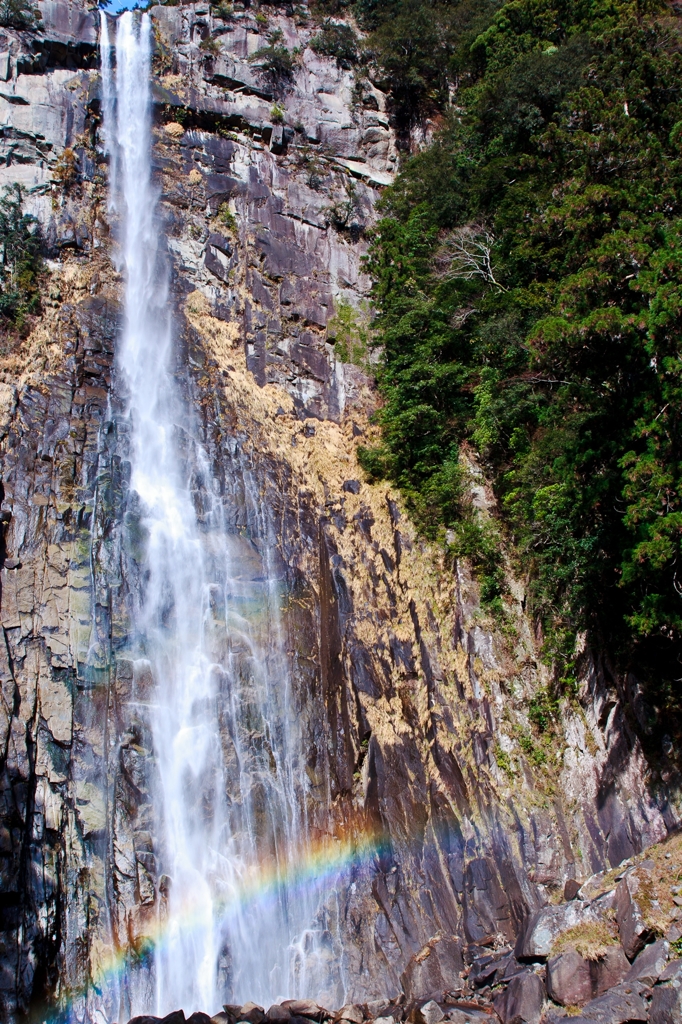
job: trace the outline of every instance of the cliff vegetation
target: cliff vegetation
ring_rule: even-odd
[[[484,598],[504,612],[505,590],[498,551],[503,534],[511,542],[526,581],[528,606],[542,627],[546,652],[564,685],[572,684],[577,635],[608,649],[615,661],[636,668],[657,706],[677,713],[682,610],[680,576],[682,363],[680,358],[682,209],[682,71],[680,19],[672,7],[650,0],[516,0],[503,4],[430,4],[415,0],[357,0],[355,9],[392,91],[394,116],[407,132],[427,116],[437,125],[431,144],[406,161],[394,186],[386,191],[369,261],[378,313],[376,337],[383,347],[379,384],[384,397],[380,443],[366,445],[360,457],[371,478],[397,482],[426,535],[447,537],[456,552],[468,554],[480,568]],[[494,486],[498,510],[488,522],[475,515],[463,484],[462,445],[473,447]]]

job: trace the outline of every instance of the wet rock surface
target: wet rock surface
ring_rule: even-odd
[[[275,1008],[226,1006],[213,1024],[274,1020],[423,1021],[540,1021],[547,992],[568,1001],[552,946],[569,931],[617,917],[616,947],[635,960],[633,982],[615,980],[621,966],[604,954],[615,985],[597,996],[606,967],[590,968],[580,1020],[678,1020],[680,983],[648,941],[676,926],[670,891],[654,918],[640,896],[654,875],[636,866],[616,883],[613,868],[665,836],[678,820],[674,791],[651,783],[648,766],[624,713],[627,689],[603,664],[585,660],[577,703],[563,707],[554,760],[538,767],[518,739],[531,731],[527,700],[547,680],[518,586],[514,592],[515,638],[509,641],[482,612],[472,573],[420,541],[390,487],[366,484],[355,457],[358,440],[371,434],[375,400],[366,346],[368,281],[361,265],[376,200],[395,169],[395,147],[382,94],[371,85],[357,110],[351,102],[352,76],[304,46],[311,33],[280,13],[271,19],[303,53],[279,132],[271,120],[272,98],[247,56],[259,43],[258,25],[247,11],[223,27],[206,6],[154,8],[158,50],[156,160],[173,275],[179,386],[210,459],[240,575],[258,581],[267,557],[276,562],[297,702],[307,743],[312,814],[331,831],[352,828],[382,837],[380,852],[355,872],[329,921],[336,968],[329,1003],[345,1004],[339,1016],[305,1000],[285,1000]],[[31,188],[30,206],[41,218],[54,263],[44,321],[1,370],[0,419],[4,524],[0,650],[0,867],[2,872],[0,1005],[6,1021],[70,992],[82,1020],[98,1019],[98,991],[87,982],[117,949],[143,950],[170,884],[158,869],[150,800],[155,754],[143,706],[150,684],[124,654],[141,537],[139,511],[129,493],[128,440],[112,414],[125,401],[115,367],[121,285],[111,261],[116,226],[104,199],[106,168],[97,134],[99,93],[93,13],[53,1],[43,6],[44,31],[33,39],[6,29],[7,73],[0,183],[18,179]],[[220,55],[209,59],[198,46],[205,33],[222,27]],[[58,161],[68,147],[75,153],[75,177],[65,185]],[[567,890],[571,903],[553,904]]]

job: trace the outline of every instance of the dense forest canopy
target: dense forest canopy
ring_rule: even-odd
[[[583,631],[616,662],[635,667],[661,705],[675,709],[682,670],[681,453],[682,369],[682,19],[673,6],[650,0],[473,0],[354,0],[353,13],[368,33],[367,45],[391,95],[393,118],[405,144],[427,117],[438,125],[432,144],[406,160],[394,186],[386,192],[369,262],[375,285],[377,339],[383,347],[380,388],[386,401],[380,415],[382,441],[360,452],[367,473],[397,482],[422,529],[431,536],[450,537],[453,551],[471,556],[480,573],[484,599],[503,616],[505,596],[498,545],[512,546],[559,682],[571,680],[576,638]],[[475,451],[495,487],[498,517],[486,523],[469,508],[460,455],[463,444]],[[327,13],[343,9],[330,0]]]

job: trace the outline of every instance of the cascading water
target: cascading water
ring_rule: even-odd
[[[228,528],[223,498],[174,376],[174,352],[167,267],[157,215],[151,156],[150,16],[126,12],[113,22],[102,13],[103,132],[112,170],[110,208],[120,215],[121,264],[125,281],[125,320],[117,361],[126,403],[119,430],[130,435],[131,476],[125,516],[136,528],[136,553],[129,564],[132,632],[127,641],[139,701],[150,724],[155,758],[154,851],[157,873],[152,970],[130,962],[123,984],[122,1012],[214,1011],[222,1001],[254,999],[265,1004],[287,996],[319,996],[330,984],[324,963],[319,891],[313,885],[293,892],[286,882],[309,844],[308,799],[301,730],[293,698],[280,616],[281,586],[270,564],[270,527],[247,469],[243,466],[251,541]]]

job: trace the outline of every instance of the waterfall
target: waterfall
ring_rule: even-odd
[[[104,138],[112,169],[110,209],[119,212],[120,263],[125,282],[124,325],[116,362],[125,404],[118,431],[129,438],[130,482],[124,518],[134,535],[128,560],[131,626],[125,649],[133,664],[136,697],[153,736],[153,833],[156,876],[150,959],[131,956],[124,981],[126,1011],[162,1015],[177,1008],[215,1012],[223,1001],[255,1000],[266,1006],[281,997],[320,996],[328,982],[328,941],[320,911],[320,890],[313,884],[294,889],[287,883],[311,846],[307,812],[310,799],[300,722],[293,694],[281,614],[282,584],[274,568],[272,527],[247,463],[241,463],[250,536],[229,527],[224,500],[197,427],[176,380],[183,372],[176,365],[167,262],[152,171],[151,28],[149,15],[126,11],[114,22],[101,14]],[[115,31],[115,77],[111,69],[109,33]]]
[[[101,26],[100,39],[102,91],[102,121],[104,140],[104,151],[109,160],[109,206],[110,212],[117,189],[117,160],[118,152],[113,131],[115,123],[114,106],[114,88],[112,78],[112,67],[113,49],[110,38],[108,18],[101,11],[100,22]]]

